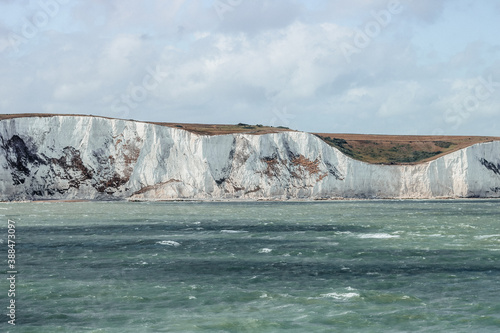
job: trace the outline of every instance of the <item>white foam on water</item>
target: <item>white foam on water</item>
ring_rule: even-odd
[[[361,296],[360,295],[360,294],[355,292],[341,293],[332,292],[332,293],[323,294],[319,295],[324,298],[332,298],[338,300],[345,300],[357,297]]]
[[[460,223],[460,224],[457,225],[461,227],[463,228],[476,229],[479,227],[476,226],[464,223]]]
[[[359,238],[366,239],[383,239],[398,238],[401,236],[399,235],[393,235],[385,233],[373,233],[371,234],[363,234],[358,236]]]
[[[444,237],[443,234],[424,234],[416,232],[411,232],[407,234],[408,236],[417,237]]]
[[[307,314],[303,315],[293,318],[295,319],[292,320],[296,321],[299,321],[305,318],[309,317],[309,315]]]
[[[181,245],[181,244],[175,241],[167,240],[162,241],[156,242],[157,244],[171,246],[177,247]]]
[[[263,248],[259,250],[259,253],[270,253],[272,250],[273,249],[267,248]]]
[[[239,230],[222,230],[219,232],[224,233],[232,234],[241,233],[246,233],[249,231]]]
[[[500,234],[494,234],[492,235],[483,235],[473,237],[476,239],[487,239],[496,237],[500,237]]]

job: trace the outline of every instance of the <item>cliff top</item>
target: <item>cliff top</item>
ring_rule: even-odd
[[[500,141],[500,137],[476,136],[429,136],[393,135],[345,134],[313,133],[327,143],[352,158],[372,164],[416,164],[426,162],[475,144],[494,141]],[[252,134],[256,135],[281,132],[291,130],[285,127],[275,127],[259,125],[240,124],[234,125],[169,123],[163,122],[145,122],[157,125],[178,128],[202,135],[218,135],[239,133]],[[0,120],[25,117],[79,116],[90,116],[88,115],[56,114],[45,114],[27,113],[25,114],[0,114]],[[108,119],[114,118],[98,116],[91,116]]]
[[[204,124],[182,123],[153,122],[147,121],[140,121],[132,119],[124,119],[124,120],[148,123],[163,126],[178,128],[194,133],[202,135],[219,135],[239,133],[252,134],[264,134],[275,133],[285,131],[291,131],[289,128],[280,126],[276,127],[259,125],[261,124],[252,125],[241,123],[235,125],[219,124]],[[32,117],[42,117],[65,116],[77,116],[92,117],[108,119],[117,119],[115,118],[101,116],[74,114],[47,114],[25,113],[23,114],[0,114],[0,120],[17,118]]]
[[[314,133],[328,144],[338,149],[349,157],[369,163],[376,164],[417,164],[426,162],[432,160],[475,144],[496,141],[500,141],[500,137],[476,136],[428,136],[406,135],[378,135]]]

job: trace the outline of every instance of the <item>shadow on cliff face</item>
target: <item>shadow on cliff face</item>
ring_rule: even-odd
[[[108,188],[117,188],[126,183],[129,178],[121,178],[115,173],[108,177],[102,174],[98,174],[89,166],[84,163],[81,156],[81,152],[76,148],[69,146],[63,147],[61,156],[57,158],[53,157],[51,158],[39,153],[35,145],[29,139],[24,139],[17,135],[14,135],[9,139],[0,138],[1,141],[0,148],[4,150],[7,163],[6,169],[10,171],[13,186],[26,186],[25,190],[26,198],[31,199],[50,197],[57,193],[61,194],[65,194],[72,188],[79,189],[83,184],[94,188],[100,193],[109,195],[113,192],[108,193]]]
[[[30,176],[31,170],[30,172],[29,163],[34,167],[38,167],[42,164],[47,164],[37,153],[37,151],[34,145],[30,145],[30,147],[26,144],[24,140],[17,135],[15,135],[5,142],[2,137],[2,147],[6,153],[6,158],[8,165],[11,169],[11,174],[15,185],[24,184],[26,177]]]

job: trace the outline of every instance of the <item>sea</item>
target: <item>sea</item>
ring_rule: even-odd
[[[1,332],[117,332],[434,332],[500,332],[500,200],[382,200],[287,202],[56,202],[0,203],[2,276],[0,284]],[[8,234],[15,234],[14,254],[15,265],[8,267]],[[14,322],[9,308],[13,299],[15,303]]]

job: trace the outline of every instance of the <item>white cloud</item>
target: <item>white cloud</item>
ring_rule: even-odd
[[[95,81],[91,82],[80,82],[68,84],[63,84],[55,88],[54,95],[54,99],[58,101],[78,102],[87,97],[92,93],[97,91],[101,86],[100,81]]]
[[[137,53],[144,52],[144,46],[139,36],[135,35],[119,35],[112,40],[107,44],[104,45],[98,61],[98,70],[100,74],[106,77],[120,77],[121,74],[128,73],[132,70],[133,62],[138,57]]]
[[[439,21],[440,27],[452,24],[441,18],[457,9],[447,1],[401,1],[406,7],[363,48],[356,51],[348,64],[339,46],[344,42],[352,44],[356,31],[374,19],[371,12],[387,9],[387,0],[321,1],[244,1],[220,19],[212,5],[201,1],[92,1],[77,1],[71,6],[61,7],[61,21],[55,20],[51,29],[42,30],[19,54],[5,47],[7,27],[0,28],[0,81],[0,105],[4,112],[33,112],[88,113],[151,120],[226,123],[242,122],[269,123],[277,119],[275,110],[286,110],[291,127],[312,131],[330,131],[404,133],[429,133],[438,127],[449,133],[478,134],[495,134],[492,119],[498,119],[500,107],[498,91],[481,103],[477,111],[457,127],[450,125],[448,109],[453,109],[474,86],[479,76],[493,75],[493,80],[500,81],[500,63],[497,59],[499,47],[481,39],[463,41],[459,52],[430,57],[435,50],[423,43],[415,44],[413,39],[425,26],[427,33]],[[116,112],[112,107],[124,96],[141,87],[149,72],[158,67],[163,74],[160,81],[135,107]],[[28,15],[33,9],[28,8],[18,18]],[[490,129],[488,133],[473,132],[485,128]],[[8,22],[19,22],[11,17]]]
[[[392,92],[382,104],[378,111],[378,115],[382,117],[389,117],[399,115],[410,114],[415,112],[418,107],[416,97],[418,90],[420,90],[419,84],[413,81],[401,82],[395,81],[391,86]]]

